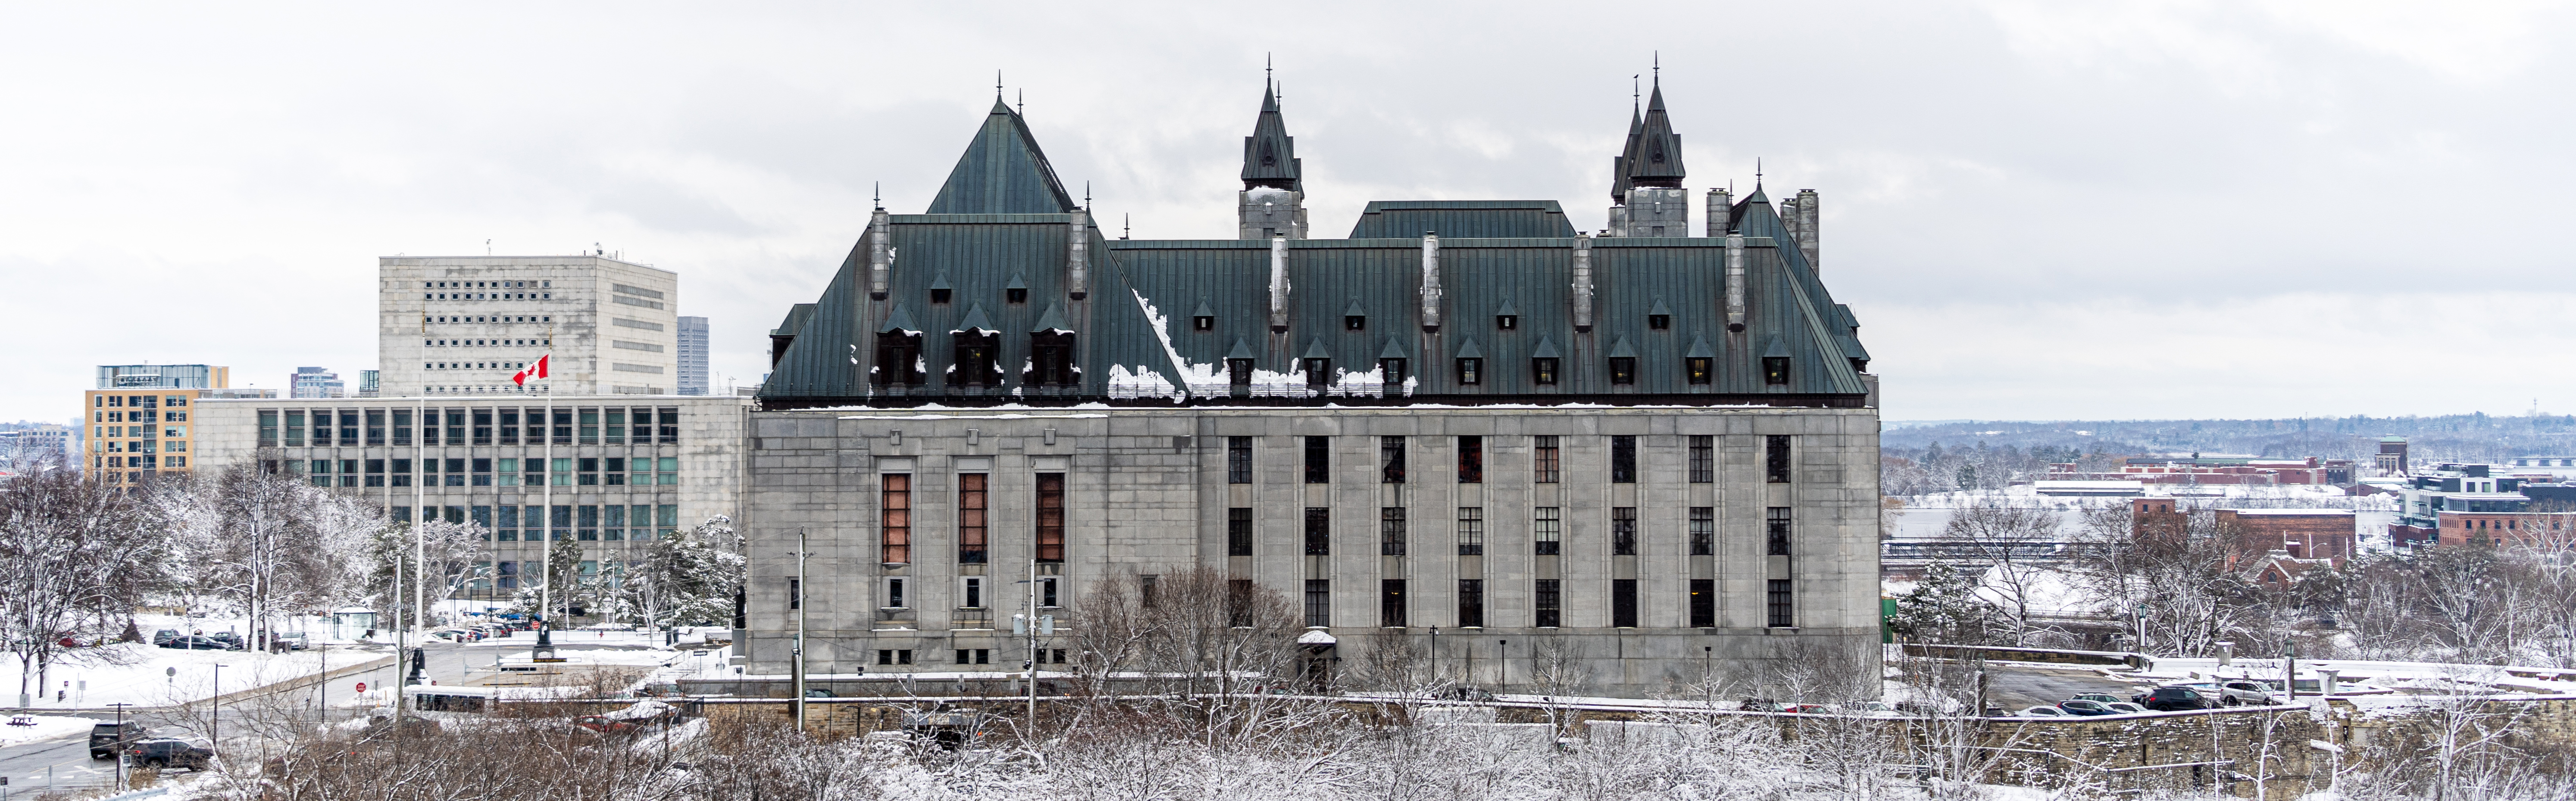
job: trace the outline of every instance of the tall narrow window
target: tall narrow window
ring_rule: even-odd
[[[339,444],[343,447],[357,447],[360,442],[360,413],[355,410],[342,410],[339,414]],[[482,427],[480,440],[475,444],[485,444],[489,442],[490,411],[484,410],[477,413],[479,423]]]
[[[970,331],[954,334],[954,374],[956,383],[968,386],[996,386],[1002,384],[999,363],[999,332]]]
[[[1464,556],[1480,556],[1484,554],[1485,539],[1483,507],[1460,507],[1457,518],[1458,554]]]
[[[964,564],[983,564],[987,562],[988,509],[988,474],[968,473],[959,475],[958,511],[959,515],[959,563]]]
[[[1690,435],[1689,440],[1689,482],[1694,483],[1714,483],[1713,435]]]
[[[1768,580],[1768,626],[1774,628],[1785,628],[1794,627],[1792,584],[1790,580],[1780,579]]]
[[[1533,482],[1538,483],[1558,483],[1560,474],[1559,445],[1559,437],[1555,435],[1540,435],[1534,437],[1533,462]]]
[[[787,608],[793,610],[802,608],[802,595],[801,580],[790,577],[787,581]]]
[[[1561,580],[1551,579],[1539,579],[1534,582],[1533,603],[1533,626],[1544,628],[1552,628],[1560,626],[1561,594]]]
[[[1252,382],[1254,367],[1254,359],[1227,359],[1227,363],[1230,390],[1248,392]]]
[[[1612,626],[1618,628],[1638,628],[1637,579],[1613,579],[1612,584]]]
[[[1330,625],[1330,581],[1322,579],[1306,579],[1304,583],[1303,593],[1304,597],[1305,625],[1312,627],[1325,627]]]
[[[1608,363],[1611,383],[1615,385],[1629,385],[1635,383],[1636,367],[1636,359],[1632,357],[1610,357]]]
[[[1766,467],[1766,482],[1771,483],[1789,483],[1791,479],[1791,437],[1784,435],[1770,435],[1765,437],[1766,445],[1765,463]]]
[[[1458,609],[1456,626],[1464,628],[1476,628],[1484,626],[1484,606],[1483,579],[1461,579],[1458,583],[1457,605]]]
[[[1381,437],[1381,483],[1399,484],[1406,483],[1406,441],[1404,437],[1396,436]]]
[[[1559,555],[1561,544],[1561,507],[1537,507],[1534,511],[1533,530],[1535,555]]]
[[[1381,374],[1382,396],[1395,397],[1403,394],[1403,389],[1407,376],[1407,359],[1383,358],[1378,361]]]
[[[1713,507],[1691,507],[1689,521],[1689,554],[1694,555],[1713,555],[1715,534]]]
[[[1307,387],[1311,390],[1320,390],[1331,384],[1331,360],[1327,358],[1307,358],[1300,361],[1304,369]]]
[[[1080,371],[1075,363],[1075,336],[1072,332],[1053,331],[1031,334],[1032,374],[1023,382],[1047,386],[1071,386],[1078,383]]]
[[[1558,371],[1559,359],[1552,357],[1532,358],[1532,379],[1534,384],[1543,385],[1553,385],[1558,383]]]
[[[301,410],[289,410],[285,414],[286,447],[300,447],[304,445],[305,425],[305,412]]]
[[[1787,556],[1791,554],[1791,509],[1787,507],[1768,507],[1766,511],[1766,534],[1767,546],[1766,551],[1768,555]]]
[[[1791,359],[1787,357],[1763,357],[1762,362],[1766,385],[1785,385],[1790,383],[1791,371]]]
[[[1613,555],[1637,555],[1637,519],[1635,507],[1613,507],[1612,512],[1612,533]]]
[[[1326,436],[1306,436],[1304,440],[1304,474],[1306,483],[1330,483],[1330,438]]]
[[[976,576],[962,577],[961,583],[962,597],[959,606],[963,608],[982,608],[984,604],[984,589],[985,577]]]
[[[1399,579],[1381,580],[1381,627],[1399,628],[1407,626],[1405,595],[1405,580]]]
[[[1713,359],[1706,357],[1688,357],[1684,360],[1687,383],[1694,385],[1707,385],[1713,383]]]
[[[1237,507],[1228,509],[1228,556],[1253,556],[1253,528],[1252,509],[1247,507]]]
[[[257,413],[258,447],[277,447],[280,439],[279,431],[278,414],[277,410],[261,410]],[[409,411],[396,412],[399,418],[407,424]],[[408,444],[408,427],[403,430],[406,435],[400,444]]]
[[[1382,507],[1381,512],[1381,555],[1390,556],[1406,556],[1406,509],[1402,507]]]
[[[1457,441],[1458,453],[1457,473],[1459,483],[1482,483],[1484,463],[1481,436],[1460,436]]]
[[[893,577],[885,579],[885,587],[884,606],[894,608],[909,608],[906,590],[906,579],[899,577]]]
[[[1330,555],[1330,509],[1322,507],[1307,507],[1304,513],[1304,553],[1310,556],[1321,556]]]
[[[1691,579],[1689,585],[1689,626],[1695,628],[1715,628],[1714,579]]]
[[[890,473],[881,476],[881,562],[888,564],[910,564],[911,504],[910,474]]]
[[[1457,358],[1456,363],[1457,383],[1464,385],[1479,385],[1481,381],[1481,358]]]
[[[1252,484],[1253,461],[1252,456],[1252,436],[1230,436],[1228,440],[1227,460],[1228,484]]]
[[[1611,483],[1636,483],[1636,437],[1632,435],[1614,435],[1611,439]]]
[[[1064,487],[1065,473],[1037,473],[1036,478],[1036,561],[1047,563],[1060,563],[1064,561],[1065,536],[1065,494]]]

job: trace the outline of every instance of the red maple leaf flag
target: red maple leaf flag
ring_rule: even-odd
[[[516,372],[513,377],[514,384],[524,386],[530,378],[542,379],[549,377],[548,364],[551,355],[541,356],[541,357],[531,365]]]

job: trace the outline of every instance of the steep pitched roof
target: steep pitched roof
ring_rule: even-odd
[[[1349,239],[1417,238],[1434,231],[1445,238],[1570,238],[1577,234],[1557,201],[1371,201],[1363,210]]]
[[[1613,157],[1613,181],[1611,187],[1611,197],[1614,202],[1624,204],[1630,185],[1628,162],[1636,156],[1643,130],[1642,113],[1632,106],[1632,121],[1625,138],[1621,155]]]
[[[1301,162],[1295,157],[1293,137],[1286,134],[1283,120],[1274,92],[1266,87],[1253,135],[1245,138],[1244,162],[1240,177],[1246,189],[1264,187],[1301,191]]]
[[[1634,186],[1678,187],[1686,174],[1682,159],[1681,137],[1673,131],[1658,84],[1654,89],[1631,155],[1625,159],[1627,180]]]
[[[1078,208],[1064,188],[1028,128],[1023,118],[998,98],[983,124],[925,213],[936,214],[1066,214]]]

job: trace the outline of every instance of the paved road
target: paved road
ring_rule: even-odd
[[[2033,705],[2053,704],[2081,693],[2098,692],[2109,693],[2124,699],[2138,692],[2138,685],[2122,680],[2110,678],[2089,670],[1990,665],[1988,669],[1988,697],[1991,704],[2004,707],[2008,714]]]

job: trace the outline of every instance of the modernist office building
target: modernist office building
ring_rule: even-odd
[[[379,394],[389,397],[479,395],[667,395],[677,389],[677,276],[673,272],[593,253],[569,256],[387,257],[379,258]],[[511,377],[543,354],[552,354],[550,381],[521,385]]]
[[[1612,162],[1610,227],[1595,237],[1576,231],[1555,201],[1370,202],[1346,239],[1311,239],[1299,161],[1275,99],[1267,94],[1244,150],[1237,239],[1144,241],[1112,237],[1064,190],[1022,116],[998,101],[925,214],[877,213],[816,303],[797,305],[773,334],[775,365],[751,417],[744,509],[753,565],[746,610],[751,674],[785,674],[798,611],[808,619],[810,663],[899,673],[1081,659],[1060,638],[1029,653],[1008,622],[1028,610],[1082,626],[1068,608],[1100,579],[1209,566],[1298,600],[1319,664],[1442,632],[1438,663],[1448,677],[1525,690],[1534,649],[1577,656],[1591,693],[1646,694],[1716,673],[1748,679],[1766,662],[1845,647],[1875,663],[1878,626],[1876,386],[1850,310],[1835,303],[1817,274],[1817,197],[1810,191],[1777,208],[1759,185],[1740,201],[1716,189],[1689,203],[1680,143],[1658,89]],[[810,539],[802,598],[793,584],[800,531]],[[1018,586],[1035,562],[1037,589]]]

